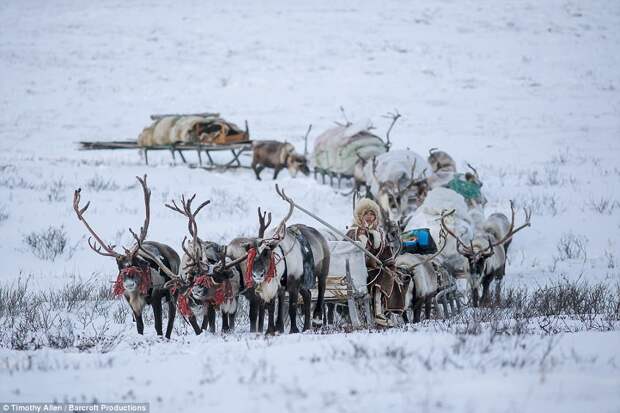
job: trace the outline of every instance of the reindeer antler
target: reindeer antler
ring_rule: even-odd
[[[137,176],[135,177],[140,183],[142,187],[144,196],[145,208],[145,220],[143,225],[140,229],[140,234],[138,237],[136,234],[130,227],[129,230],[133,236],[136,240],[136,245],[129,251],[128,255],[133,256],[138,250],[141,246],[145,239],[148,231],[148,227],[150,222],[150,202],[151,192],[147,185],[147,176],[146,174],[141,178]]]
[[[390,138],[390,133],[394,125],[398,119],[402,116],[398,111],[399,110],[395,109],[394,113],[390,112],[382,117],[393,119],[386,133],[386,147],[388,151],[391,145]]]
[[[473,172],[475,176],[479,181],[479,178],[480,180],[479,175],[477,171],[470,163],[466,163],[466,164]]]
[[[196,217],[201,210],[203,208],[211,202],[210,200],[205,201],[198,206],[195,211],[192,211],[192,203],[196,197],[196,194],[187,199],[182,194],[181,201],[181,208],[173,199],[172,204],[165,204],[166,207],[188,218],[188,229],[189,233],[192,237],[193,247],[193,252],[189,252],[185,244],[188,237],[184,237],[182,244],[182,248],[187,256],[191,259],[191,262],[186,265],[188,266],[201,265],[201,260],[199,256],[200,246],[200,240],[198,236]]]
[[[294,210],[294,204],[290,198],[285,194],[284,190],[279,188],[278,183],[275,186],[276,191],[280,197],[284,200],[289,203],[289,210],[287,214],[277,227],[274,233],[274,238],[278,239],[282,239],[284,235],[286,221],[291,217]]]
[[[525,223],[518,227],[519,228],[514,229],[515,219],[515,214],[516,214],[513,200],[510,201],[511,213],[511,223],[508,231],[506,235],[500,240],[494,243],[489,242],[489,248],[501,245],[508,241],[513,237],[515,233],[527,227],[531,226],[531,221],[530,223],[532,213],[531,209],[524,208]]]
[[[475,252],[473,250],[473,246],[469,247],[452,231],[448,227],[445,222],[445,218],[451,215],[455,214],[456,210],[454,208],[452,211],[446,214],[441,214],[441,226],[444,231],[454,237],[457,243],[457,251],[462,255],[471,255]]]
[[[90,201],[81,209],[79,205],[81,197],[81,188],[74,191],[73,208],[78,218],[86,227],[92,236],[88,238],[88,243],[91,249],[92,249],[97,253],[103,256],[118,258],[122,257],[122,255],[113,250],[115,246],[110,244],[106,245],[84,218],[84,214],[90,205]],[[105,252],[101,250],[102,248],[106,251]],[[94,237],[95,240],[91,239]]]
[[[271,212],[267,213],[268,212],[261,212],[261,208],[259,206],[258,208],[258,213],[259,225],[258,238],[263,238],[264,234],[265,231],[270,224],[272,220],[272,217]],[[265,218],[267,218],[267,222],[265,224]]]

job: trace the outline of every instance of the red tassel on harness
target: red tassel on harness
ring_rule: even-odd
[[[252,248],[248,251],[247,262],[247,266],[246,273],[244,279],[246,288],[251,288],[254,284],[252,274],[254,262],[257,253],[256,248]]]
[[[247,263],[247,268],[246,273],[244,279],[246,288],[250,288],[254,286],[252,274],[254,262],[257,252],[255,248],[251,248],[248,252]],[[269,282],[274,278],[276,270],[275,254],[273,251],[271,254],[269,267],[265,278],[264,282]]]
[[[189,306],[188,299],[186,294],[179,294],[177,304],[178,309],[181,314],[186,317],[192,316],[193,314]]]
[[[135,266],[131,266],[122,269],[119,273],[115,282],[113,286],[113,295],[118,296],[122,295],[125,291],[123,283],[125,278],[138,278],[139,282],[139,292],[143,295],[147,295],[148,291],[151,286],[150,269],[143,270],[139,267]]]

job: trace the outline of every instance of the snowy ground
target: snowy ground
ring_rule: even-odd
[[[184,193],[212,200],[199,223],[202,237],[222,242],[257,231],[256,206],[264,206],[278,217],[286,208],[275,196],[270,178],[258,184],[249,170],[221,173],[172,166],[169,154],[152,154],[147,168],[136,152],[77,152],[76,140],[134,139],[153,113],[216,111],[240,124],[247,118],[253,138],[287,139],[302,149],[305,129],[312,123],[311,139],[341,118],[337,107],[343,105],[350,119],[371,118],[381,135],[390,122],[381,115],[396,108],[404,115],[391,134],[396,146],[424,153],[434,146],[450,152],[463,167],[466,161],[475,165],[484,180],[489,212],[506,211],[510,199],[534,209],[533,228],[522,231],[512,244],[506,284],[533,288],[563,278],[616,285],[620,282],[620,5],[617,1],[473,2],[314,2],[310,4],[241,2],[210,6],[200,2],[12,2],[0,3],[0,257],[0,284],[4,288],[28,277],[32,290],[59,289],[74,279],[97,277],[103,282],[114,278],[114,263],[91,252],[70,205],[74,188],[83,187],[83,199],[93,201],[87,216],[104,238],[122,246],[131,243],[127,227],[138,228],[143,218],[142,200],[134,176],[147,173],[153,193],[150,237],[179,248],[186,224],[162,205]],[[316,407],[329,411],[423,410],[484,411],[620,411],[618,333],[585,331],[552,335],[500,336],[485,353],[488,333],[472,336],[433,331],[433,326],[391,332],[288,336],[265,339],[241,332],[231,337],[175,337],[170,343],[156,341],[149,323],[146,337],[137,336],[129,318],[117,326],[123,333],[122,342],[108,352],[46,349],[31,351],[0,350],[0,401],[65,400],[149,400],[153,411],[241,408],[300,410]],[[279,181],[297,201],[342,228],[351,220],[351,201],[309,178],[291,179],[284,173]],[[25,240],[51,226],[64,230],[68,245],[54,260],[37,258]],[[470,348],[459,353],[457,342],[464,339]],[[298,213],[293,221],[315,224]],[[444,355],[457,362],[442,362]]]

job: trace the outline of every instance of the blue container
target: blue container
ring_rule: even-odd
[[[402,243],[402,251],[404,252],[416,254],[431,254],[437,251],[436,245],[430,233],[429,229],[425,228],[409,230],[401,235]]]

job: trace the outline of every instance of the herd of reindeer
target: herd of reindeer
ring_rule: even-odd
[[[209,200],[194,205],[196,194],[164,205],[187,219],[187,233],[182,242],[182,257],[170,246],[146,239],[149,227],[151,193],[145,177],[137,177],[142,189],[145,206],[145,220],[138,234],[130,228],[135,244],[118,252],[98,235],[84,217],[90,203],[80,206],[81,188],[74,192],[73,209],[90,234],[88,244],[98,254],[114,258],[119,270],[113,289],[115,296],[123,296],[131,308],[138,333],[144,334],[143,310],[148,304],[152,305],[156,333],[162,336],[162,302],[167,302],[168,313],[165,337],[170,339],[177,310],[199,335],[202,331],[215,332],[216,311],[221,312],[222,332],[233,330],[240,294],[248,300],[250,332],[263,331],[265,310],[267,314],[267,335],[285,331],[285,302],[287,302],[291,333],[297,333],[297,305],[303,305],[303,331],[333,322],[333,308],[325,312],[325,293],[330,264],[329,242],[338,239],[338,235],[301,224],[287,225],[297,204],[276,184],[276,193],[290,207],[283,219],[270,230],[271,214],[258,209],[259,230],[255,237],[237,237],[224,246],[200,239],[196,216],[209,204]],[[431,174],[416,174],[416,161],[409,172],[394,180],[381,181],[375,173],[390,157],[378,157],[371,162],[359,159],[370,175],[356,179],[354,200],[361,195],[361,186],[366,185],[364,196],[373,198],[381,208],[381,222],[393,251],[398,271],[411,280],[405,308],[413,311],[413,322],[420,321],[423,308],[425,318],[430,318],[433,302],[447,286],[456,284],[454,280],[466,280],[470,306],[489,305],[500,298],[501,282],[505,274],[508,247],[515,233],[530,225],[531,211],[525,210],[525,223],[515,228],[515,208],[511,201],[511,219],[501,212],[484,216],[485,196],[466,198],[447,186],[447,177],[457,174],[456,162],[445,151],[431,150],[427,159]],[[402,250],[401,233],[424,224],[440,246],[431,254],[415,254]],[[468,165],[472,171],[462,175],[466,181],[482,187],[477,170]],[[292,167],[264,161],[261,163],[277,170]],[[490,285],[495,281],[495,298],[490,295]]]

